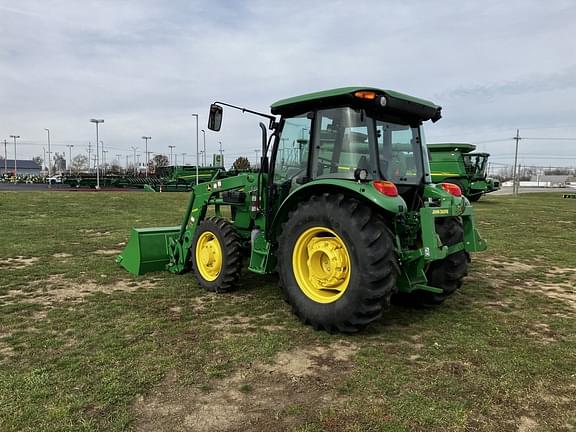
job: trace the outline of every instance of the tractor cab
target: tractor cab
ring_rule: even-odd
[[[466,154],[463,154],[463,159],[465,167],[467,174],[471,175],[473,180],[485,180],[487,173],[487,160],[490,155],[487,153],[470,153]]]
[[[422,122],[429,119],[439,120],[441,108],[429,102],[386,90],[355,88],[345,88],[324,92],[320,92],[279,101],[272,105],[272,113],[281,115],[277,143],[271,154],[272,182],[278,187],[280,199],[301,186],[319,179],[335,179],[355,181],[372,181],[376,180],[393,183],[401,196],[411,203],[420,201],[414,199],[414,195],[422,193],[422,184],[430,182],[430,171],[421,128]]]

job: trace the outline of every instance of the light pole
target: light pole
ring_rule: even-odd
[[[206,133],[204,129],[202,129],[203,137],[203,166],[205,166],[207,165],[206,154]]]
[[[121,156],[123,155],[119,154],[114,155],[116,156],[116,160],[118,163],[119,172],[121,175]]]
[[[96,147],[97,145],[96,154],[96,170],[97,180],[96,189],[99,190],[100,188],[100,182],[99,161],[99,125],[100,123],[104,123],[104,119],[91,119],[90,122],[95,123],[96,127]]]
[[[142,136],[142,140],[143,138],[145,141],[145,156],[146,162],[145,160],[146,166],[146,177],[148,177],[148,155],[149,157],[148,150],[148,140],[152,138],[149,136]]]
[[[72,170],[72,161],[71,150],[74,146],[75,145],[65,145],[68,147],[69,151],[69,173],[71,176]]]
[[[45,128],[45,131],[47,131],[47,135],[48,151],[48,175],[50,178],[51,174],[51,147],[50,134],[50,130],[47,128]]]
[[[205,157],[204,152],[203,150],[200,150],[201,160],[203,164],[204,167],[204,161]]]
[[[196,185],[200,184],[199,183],[199,140],[198,119],[198,114],[192,114],[192,116],[196,118]]]
[[[16,139],[21,137],[18,135],[10,135],[11,139],[12,137],[14,141],[14,177],[18,176],[17,175],[17,165],[16,146]]]
[[[4,159],[4,174],[8,173],[7,172],[7,141],[8,140],[4,139],[4,148],[5,152]]]
[[[185,155],[186,157],[187,153],[181,153],[182,157],[182,164],[184,167],[185,163]]]
[[[173,145],[169,145],[170,151],[170,163],[171,165],[175,165],[173,161],[173,149],[176,147]]]
[[[136,172],[136,150],[139,148],[132,146],[131,148],[133,151],[134,157],[133,161],[134,159],[134,175]]]

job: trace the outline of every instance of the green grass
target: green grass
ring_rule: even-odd
[[[201,291],[191,275],[159,273],[133,278],[114,263],[114,256],[102,252],[121,248],[132,226],[145,227],[178,225],[188,197],[179,193],[0,193],[0,231],[4,237],[0,255],[0,431],[184,430],[188,414],[216,423],[200,425],[197,430],[396,431],[517,430],[519,426],[548,431],[576,428],[576,323],[576,203],[557,194],[528,194],[517,197],[486,197],[476,205],[478,226],[491,249],[475,256],[465,287],[440,307],[420,309],[393,306],[381,321],[355,336],[331,335],[317,332],[297,321],[281,298],[275,277],[264,277],[244,272],[237,292],[218,296]],[[8,261],[19,256],[37,259],[31,263]]]

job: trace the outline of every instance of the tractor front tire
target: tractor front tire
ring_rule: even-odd
[[[349,333],[357,332],[382,316],[384,308],[388,306],[391,296],[396,289],[396,281],[400,272],[394,246],[393,235],[384,222],[369,206],[340,194],[326,194],[314,196],[307,201],[301,202],[295,210],[290,213],[279,238],[278,262],[280,279],[285,299],[292,307],[293,312],[305,323],[319,330]]]
[[[462,286],[464,277],[467,275],[468,265],[470,261],[469,254],[463,250],[454,253],[441,260],[432,262],[426,273],[428,280],[428,285],[442,289],[443,293],[434,293],[426,291],[417,291],[413,294],[418,299],[420,303],[431,305],[438,305],[442,303],[458,289]],[[443,244],[450,246],[464,241],[464,231],[462,223],[458,218],[452,217],[436,219],[436,230]]]
[[[228,292],[236,286],[241,273],[241,262],[240,243],[238,235],[231,223],[227,219],[212,217],[200,222],[195,232],[190,252],[193,271],[200,286],[209,291],[216,292]]]

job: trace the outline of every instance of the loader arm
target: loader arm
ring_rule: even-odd
[[[183,219],[179,226],[151,228],[132,228],[130,239],[121,254],[115,260],[133,275],[141,275],[153,271],[168,270],[174,273],[183,273],[189,270],[190,250],[195,231],[199,224],[205,217],[209,205],[214,205],[218,214],[220,205],[227,204],[220,196],[221,192],[237,190],[243,190],[249,200],[257,191],[257,175],[253,173],[247,173],[219,179],[213,179],[209,182],[199,184],[193,187]],[[248,202],[242,205],[248,206]]]
[[[257,193],[257,175],[251,173],[220,179],[216,179],[206,183],[200,184],[194,187],[191,193],[187,208],[178,231],[178,235],[170,238],[168,241],[168,255],[169,261],[166,268],[173,273],[182,273],[189,270],[190,254],[190,249],[194,235],[199,223],[205,219],[207,210],[209,205],[214,205],[218,213],[219,211],[219,206],[226,203],[219,196],[221,192],[237,190],[243,190],[248,198]]]

